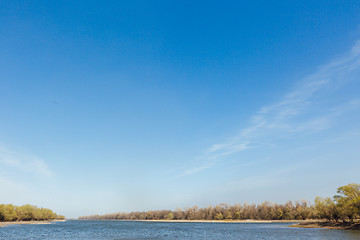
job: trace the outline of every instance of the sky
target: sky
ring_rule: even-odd
[[[222,203],[258,203],[269,201],[281,203],[304,199],[312,202],[316,196],[332,197],[339,186],[360,182],[360,4],[354,1],[136,1],[17,1],[0,1],[0,202],[20,205],[28,203],[53,209],[56,213],[71,217],[105,213],[184,208],[194,206],[205,207]]]

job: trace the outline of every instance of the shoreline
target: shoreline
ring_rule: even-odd
[[[47,221],[22,221],[6,222],[0,222],[0,227],[5,227],[13,225],[20,225],[37,224],[52,224],[56,222],[64,222],[67,220],[49,220]]]
[[[249,219],[247,220],[124,220],[127,221],[131,221],[150,222],[165,222],[169,223],[174,222],[182,222],[186,223],[188,222],[211,223],[299,223],[308,220],[253,220]]]
[[[352,223],[348,222],[330,222],[319,221],[315,222],[304,222],[291,225],[288,227],[305,228],[323,228],[328,229],[347,230],[360,230],[360,221],[356,221]]]
[[[315,220],[254,220],[250,219],[246,220],[164,220],[166,219],[158,220],[132,220],[112,219],[77,219],[80,221],[123,221],[144,222],[155,222],[176,223],[297,223],[310,222],[312,223],[317,221]]]

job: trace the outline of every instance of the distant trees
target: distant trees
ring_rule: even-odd
[[[61,215],[58,215],[51,210],[46,208],[39,208],[35,206],[27,204],[22,206],[17,206],[10,204],[0,204],[0,221],[32,221],[47,220],[64,219],[65,217]]]
[[[312,218],[316,218],[314,208],[315,207],[304,201],[293,203],[290,201],[285,204],[278,204],[269,202],[265,202],[259,205],[253,204],[236,204],[232,206],[225,204],[221,204],[214,206],[210,206],[206,208],[199,208],[196,206],[189,208],[181,209],[177,209],[174,211],[166,210],[162,210],[143,212],[119,213],[100,215],[96,215],[80,217],[79,219],[88,220],[94,219],[105,220],[244,220],[248,219],[265,220],[296,220]]]
[[[248,219],[259,220],[294,220],[317,219],[324,219],[330,221],[352,221],[360,216],[360,184],[348,184],[337,189],[337,194],[332,198],[324,198],[316,197],[314,206],[305,200],[293,202],[289,201],[284,204],[280,204],[268,202],[264,202],[258,205],[245,203],[243,204],[236,204],[231,206],[223,203],[215,206],[210,206],[206,208],[200,208],[196,207],[181,209],[179,208],[174,211],[166,210],[162,210],[143,212],[119,213],[100,215],[96,215],[80,217],[79,219],[89,220],[91,219],[114,220],[244,220]]]

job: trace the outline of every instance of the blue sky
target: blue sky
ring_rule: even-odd
[[[50,208],[68,217],[124,211],[181,208],[195,205],[202,207],[223,202],[231,204],[244,202],[259,203],[266,200],[280,202],[304,199],[311,201],[317,196],[332,196],[338,186],[360,181],[360,14],[360,5],[353,1],[220,1],[183,1],[179,2],[159,1],[29,1],[2,1],[0,5],[0,202],[22,204],[28,203]]]

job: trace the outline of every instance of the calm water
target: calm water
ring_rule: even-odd
[[[40,239],[45,240],[52,239],[72,239],[76,240],[95,239],[112,239],[116,240],[133,239],[216,239],[230,239],[304,239],[308,240],[313,239],[360,239],[360,231],[353,231],[318,229],[289,228],[287,223],[203,223],[172,223],[109,221],[68,221],[47,225],[16,225],[0,228],[0,239],[9,239],[13,240],[20,239]]]

